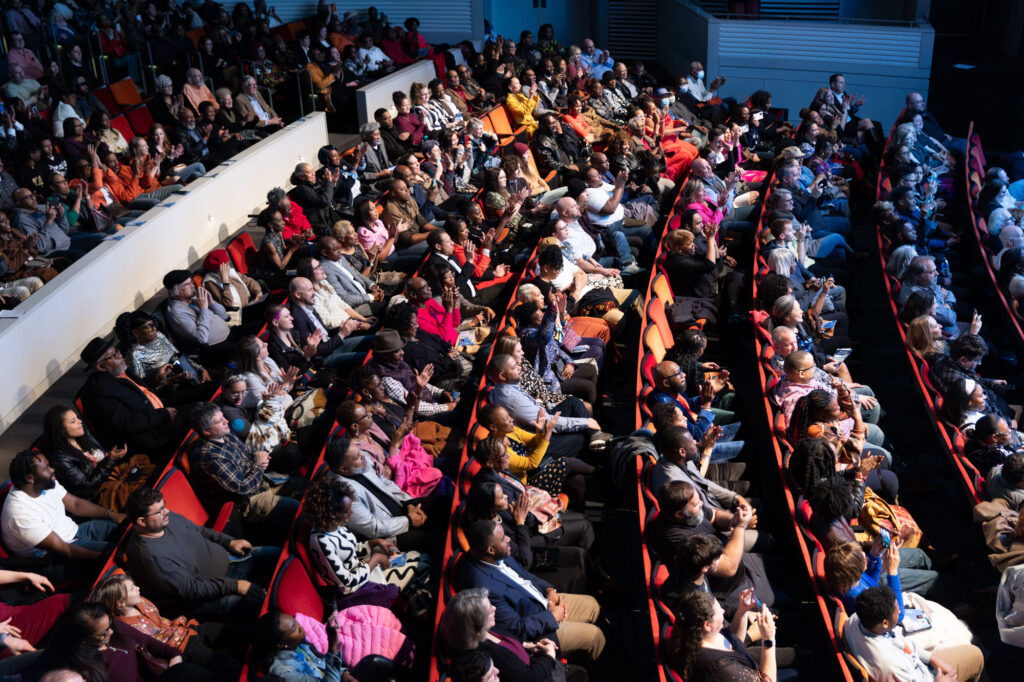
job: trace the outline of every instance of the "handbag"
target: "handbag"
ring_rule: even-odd
[[[923,534],[920,528],[909,512],[904,507],[889,504],[870,489],[866,488],[864,498],[864,502],[859,515],[862,527],[873,537],[879,535],[880,530],[884,529],[893,536],[898,534],[904,537],[904,547],[915,548],[920,544]]]
[[[169,667],[169,661],[157,657],[149,652],[143,644],[137,644],[135,649],[140,665],[140,671],[147,680],[154,680],[166,672]]]
[[[561,342],[561,345],[567,352],[571,352],[582,340],[582,336],[574,330],[570,323],[566,325]]]

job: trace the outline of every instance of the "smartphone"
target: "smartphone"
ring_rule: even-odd
[[[762,120],[764,115],[763,112],[758,111],[753,114],[752,118],[756,121],[760,121]]]
[[[842,364],[852,353],[852,348],[840,348],[836,350],[833,356],[836,363]]]
[[[879,530],[879,535],[882,540],[884,547],[887,548],[891,545],[891,534],[885,529],[883,528]]]

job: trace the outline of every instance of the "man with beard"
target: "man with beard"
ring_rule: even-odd
[[[756,513],[748,500],[735,492],[706,478],[716,436],[720,433],[720,427],[710,427],[699,445],[684,426],[676,425],[658,431],[656,442],[661,452],[661,456],[652,471],[651,487],[657,494],[671,482],[682,481],[692,485],[696,491],[702,513],[712,519],[717,515],[730,520],[745,510],[750,513],[756,523]],[[758,534],[756,530],[750,529],[745,532],[748,551],[757,542]]]
[[[81,354],[81,358],[92,371],[80,393],[85,417],[94,428],[97,438],[105,445],[114,445],[127,442],[132,452],[144,452],[155,458],[174,450],[186,432],[184,415],[179,416],[177,408],[165,407],[163,402],[155,393],[126,376],[127,363],[112,341],[96,337],[89,342]]]
[[[25,450],[14,457],[9,472],[14,488],[6,498],[0,518],[0,529],[5,547],[18,556],[48,556],[57,564],[51,568],[56,572],[45,571],[50,578],[61,579],[73,568],[61,564],[95,560],[112,549],[116,541],[114,535],[120,522],[124,520],[124,514],[111,511],[71,494],[56,480],[54,471],[46,456],[36,450]],[[70,516],[88,519],[80,524]]]
[[[718,537],[724,541],[723,555],[717,568],[722,577],[730,577],[738,571],[744,556],[745,536],[754,517],[752,508],[740,505],[734,513],[705,509],[696,487],[687,481],[676,480],[668,483],[658,492],[659,513],[649,525],[649,536],[658,554],[666,565],[673,566],[681,547],[689,537],[697,535]]]

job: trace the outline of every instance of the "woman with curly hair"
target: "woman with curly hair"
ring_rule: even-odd
[[[896,474],[887,469],[881,468],[882,460],[877,457],[870,456],[848,457],[844,449],[841,461],[838,457],[834,446],[827,438],[806,438],[796,444],[786,465],[786,469],[799,491],[805,494],[819,481],[837,474],[848,480],[864,479],[866,485],[888,502],[895,503],[899,490],[899,482]]]
[[[679,599],[677,618],[669,640],[669,661],[673,670],[690,682],[702,682],[728,680],[732,682],[756,682],[767,679],[775,682],[779,679],[776,662],[775,638],[776,628],[774,617],[765,605],[757,612],[753,588],[742,592],[739,607],[728,628],[725,628],[724,610],[712,594],[702,591],[689,591]],[[761,646],[757,663],[742,643],[746,632],[748,619],[747,614],[752,611],[755,615],[754,620],[760,632],[762,641],[772,641],[772,646]]]
[[[350,595],[369,583],[395,586],[395,595],[398,591],[426,582],[428,568],[427,558],[414,551],[400,553],[396,545],[385,539],[372,539],[361,543],[346,526],[351,514],[355,490],[342,478],[329,474],[319,478],[307,492],[305,508],[311,522],[310,550],[320,575],[344,595]],[[347,438],[341,437],[343,451],[348,449]]]

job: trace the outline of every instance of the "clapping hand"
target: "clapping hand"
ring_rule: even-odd
[[[421,371],[416,374],[416,382],[420,389],[424,388],[429,382],[434,372],[434,367],[433,363],[428,363]]]

